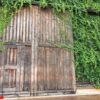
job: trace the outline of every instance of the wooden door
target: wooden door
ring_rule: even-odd
[[[7,46],[5,46],[4,49],[2,57],[3,60],[2,65],[2,71],[1,69],[2,73],[2,90],[3,92],[7,92],[12,91],[12,92],[16,91],[17,87],[16,89],[17,80],[16,82],[17,77],[16,79],[18,73],[17,60],[17,50],[18,52],[17,46],[13,46],[9,45]]]
[[[1,59],[0,64],[0,92],[6,93],[13,92],[15,93],[16,92],[30,91],[30,87],[31,79],[30,81],[31,75],[31,46],[19,45],[7,45],[3,47],[5,48],[4,49],[3,51],[0,55],[0,61]]]
[[[37,65],[38,63],[37,68],[37,91],[48,92],[58,92],[56,91],[67,93],[71,93],[69,92],[75,91],[74,84],[75,86],[74,82],[74,78],[73,73],[74,73],[73,69],[74,65],[73,59],[73,55],[72,53],[60,48],[52,47],[48,47],[44,46],[46,47],[40,46],[42,47],[38,47],[38,56],[37,56],[38,58]]]

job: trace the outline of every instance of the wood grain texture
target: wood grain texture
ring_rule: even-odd
[[[63,21],[53,14],[53,12],[50,8],[44,9],[40,8],[37,6],[32,6],[31,8],[26,7],[22,8],[18,13],[14,14],[16,15],[12,18],[11,22],[4,31],[3,40],[5,43],[5,55],[1,54],[0,55],[0,59],[4,59],[4,63],[3,65],[0,60],[0,68],[4,69],[3,70],[3,71],[0,69],[0,88],[4,78],[5,82],[3,83],[7,84],[2,88],[16,88],[16,91],[20,92],[24,92],[26,91],[30,93],[32,95],[38,95],[39,93],[60,92],[64,93],[67,91],[75,91],[76,89],[75,80],[74,59],[73,52],[56,47],[55,46],[54,44],[58,44],[66,42],[70,43],[68,45],[72,44],[73,43],[73,39],[71,26],[66,26]],[[64,34],[62,33],[66,33],[66,37],[62,38],[61,34]],[[6,72],[4,75],[2,71]]]

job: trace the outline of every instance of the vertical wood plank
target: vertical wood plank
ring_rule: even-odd
[[[28,41],[26,39],[27,35],[25,35],[29,32],[25,31],[25,28],[27,24],[26,21],[27,23],[27,18],[26,20],[27,16],[26,18],[27,14],[27,8],[24,8],[22,14],[23,14],[22,19],[23,17],[22,28],[23,38],[22,36],[23,40],[22,38],[23,42]]]
[[[17,15],[16,13],[13,19],[13,28],[12,26],[13,30],[13,34],[12,32],[13,36],[12,40],[15,42],[17,42],[17,30],[16,32],[17,28]]]
[[[34,24],[31,26],[35,29],[32,31],[32,67],[31,74],[32,72],[31,83],[31,91],[35,93],[34,95],[36,95],[37,89],[37,34],[36,36],[37,32],[36,30],[37,24],[38,19],[35,18],[38,16],[38,12],[36,10],[39,8],[34,6],[33,12],[33,16],[34,20],[32,20]],[[34,25],[35,25],[35,26],[34,27]]]
[[[21,64],[20,66],[21,62],[20,64],[21,60],[21,59],[19,55],[20,55],[20,51],[21,47],[19,46],[18,45],[16,52],[17,55],[16,56],[17,63],[16,61],[17,65],[17,69],[16,76],[16,91],[19,92],[20,92],[20,70]]]
[[[17,23],[16,32],[16,41],[19,42],[19,35],[21,34],[20,31],[20,12],[18,12],[17,15],[17,20],[16,25]]]

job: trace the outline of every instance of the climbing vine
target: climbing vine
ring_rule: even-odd
[[[74,46],[75,58],[76,70],[76,74],[77,80],[82,81],[88,81],[92,83],[94,85],[98,87],[100,87],[100,0],[1,0],[0,3],[0,35],[2,35],[3,31],[3,30],[9,22],[12,17],[17,11],[21,9],[21,7],[29,5],[30,6],[34,3],[39,5],[39,6],[44,8],[47,7],[52,7],[56,12],[60,12],[64,13],[67,11],[69,11],[69,13],[72,19],[72,24],[74,40]]]

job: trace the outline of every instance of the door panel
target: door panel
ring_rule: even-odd
[[[72,53],[63,49],[50,47],[38,47],[38,56],[37,60],[38,58],[37,73],[37,90],[40,91],[47,91],[45,90],[49,91],[54,90],[52,91],[61,90],[71,90],[73,83],[72,85],[73,81],[73,76],[72,71],[73,63],[73,59],[71,54]]]
[[[23,63],[24,61],[23,65],[24,63],[23,68],[24,66],[23,71],[24,71],[23,76],[23,91],[29,91],[30,90],[31,76],[31,46],[25,46],[24,53],[24,59]]]
[[[17,49],[18,51],[17,47],[13,46],[5,46],[4,62],[3,69],[3,75],[2,73],[3,77],[3,91],[7,92],[6,91],[8,92],[9,91],[16,91],[16,81],[17,67]]]
[[[15,88],[16,86],[16,69],[5,69],[4,72],[4,82],[3,87],[6,88]]]
[[[9,45],[5,46],[5,51],[4,49],[3,55],[0,55],[0,59],[3,57],[4,59],[2,64],[0,60],[0,88],[0,89],[2,88],[4,92],[15,91],[21,92],[25,91],[29,91],[31,87],[30,88],[31,80],[31,73],[30,75],[31,71],[31,46],[24,46],[26,45],[20,46],[22,45],[16,46],[12,45]]]

